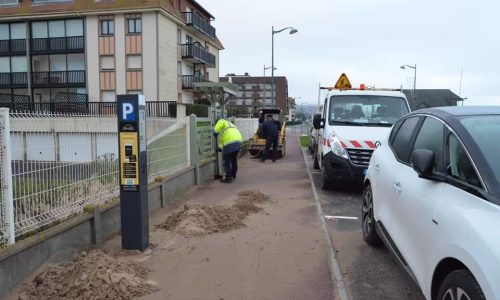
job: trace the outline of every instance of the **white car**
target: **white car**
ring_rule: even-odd
[[[365,241],[372,245],[384,243],[420,288],[426,299],[452,300],[471,299],[500,299],[500,140],[500,107],[445,107],[414,111],[396,122],[386,142],[373,153],[365,179],[362,212],[362,230]]]

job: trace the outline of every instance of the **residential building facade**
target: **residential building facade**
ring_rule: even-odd
[[[260,107],[276,107],[282,109],[283,113],[287,115],[288,109],[288,82],[286,77],[282,76],[278,76],[274,77],[274,96],[272,92],[272,77],[256,77],[250,76],[247,72],[243,75],[229,74],[219,79],[220,82],[231,82],[239,86],[240,90],[237,96],[232,96],[229,101],[227,106],[230,108],[246,109],[248,114],[257,114]]]
[[[201,96],[193,91],[193,82],[204,81],[217,82],[219,77],[219,52],[224,48],[216,36],[216,30],[210,23],[214,18],[210,13],[194,0],[95,1],[79,0],[2,0],[0,4],[0,95],[26,95],[33,102],[63,101],[69,95],[84,95],[88,101],[115,101],[117,94],[145,94],[147,101],[177,101],[181,103],[192,103]]]

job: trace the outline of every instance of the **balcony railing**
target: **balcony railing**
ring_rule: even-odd
[[[202,76],[198,75],[182,75],[182,88],[185,89],[193,89],[194,87],[193,83],[198,82],[209,82],[209,80]]]
[[[31,40],[31,53],[36,54],[66,53],[83,53],[85,49],[85,42],[83,36],[77,36],[73,37],[66,37],[44,38],[35,38]]]
[[[11,109],[10,113],[27,113],[38,114],[42,113],[71,114],[79,114],[95,116],[116,116],[116,102],[99,102],[77,101],[57,102],[35,103],[31,102],[29,96],[10,95],[0,94],[0,107],[6,107]],[[148,101],[146,104],[146,117],[168,117],[175,118],[177,115],[177,101]]]
[[[183,12],[186,22],[187,26],[192,26],[204,34],[213,39],[217,38],[216,37],[216,29],[208,22],[198,14],[197,13],[189,12]]]
[[[8,6],[19,5],[19,0],[0,0],[0,6]]]
[[[13,40],[0,40],[0,55],[11,55],[26,54],[26,40],[24,39],[15,39]]]
[[[190,59],[194,60],[195,63],[203,63],[209,65],[207,66],[215,67],[216,65],[216,60],[215,55],[212,54],[207,51],[198,44],[194,43],[195,44],[185,44],[181,45],[181,53],[183,59]]]
[[[65,87],[74,86],[83,86],[86,82],[85,75],[85,71],[61,71],[39,72],[32,72],[32,82],[33,86],[42,87],[48,87],[61,86]]]
[[[13,72],[11,73],[0,73],[0,87],[4,88],[25,87],[27,86],[28,82],[28,76],[26,72]]]

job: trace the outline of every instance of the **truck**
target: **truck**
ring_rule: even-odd
[[[393,124],[401,117],[410,112],[410,107],[405,96],[399,89],[383,89],[367,88],[363,84],[358,88],[352,88],[347,76],[343,73],[334,88],[323,88],[328,90],[321,113],[314,116],[313,126],[317,131],[317,146],[313,154],[314,168],[320,170],[321,176],[321,188],[326,189],[335,189],[349,183],[362,183],[373,151],[385,141]]]
[[[269,115],[273,115],[273,120],[277,123],[280,133],[278,139],[278,145],[277,149],[278,153],[278,158],[284,157],[286,150],[286,119],[283,114],[281,109],[277,108],[259,108],[259,125],[257,130],[254,134],[250,142],[249,151],[250,155],[254,157],[261,157],[263,153],[265,147],[266,141],[262,135],[261,126],[265,119]],[[272,148],[270,151],[272,152]]]

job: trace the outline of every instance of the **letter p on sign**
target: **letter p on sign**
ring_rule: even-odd
[[[122,119],[124,120],[128,120],[129,118],[128,116],[134,112],[134,106],[130,103],[124,103],[122,109]]]

